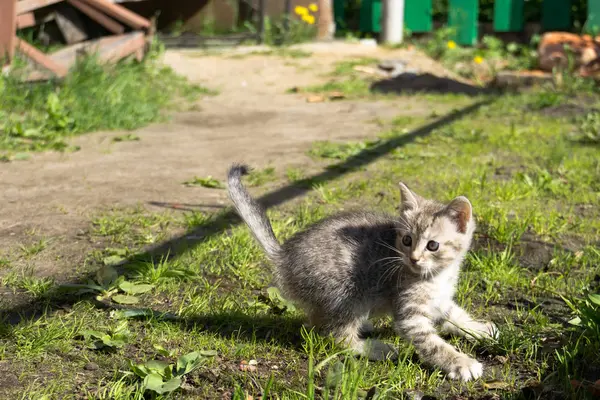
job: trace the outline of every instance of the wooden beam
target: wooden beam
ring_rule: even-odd
[[[106,0],[80,0],[94,7],[100,11],[136,29],[147,29],[151,27],[151,21],[140,16],[119,5],[110,3]]]
[[[14,52],[15,41],[16,23],[16,0],[0,0],[0,67],[8,64],[11,62]]]
[[[36,24],[36,20],[33,12],[27,12],[29,13],[22,14],[17,16],[16,25],[17,29],[22,29],[37,25]]]
[[[125,29],[122,25],[98,11],[92,7],[85,3],[79,0],[67,0],[70,4],[78,9],[87,16],[91,19],[95,21],[106,29],[110,32],[114,34],[122,34]]]
[[[143,56],[144,47],[146,43],[146,38],[143,32],[136,31],[121,35],[106,36],[98,39],[66,47],[51,54],[50,56],[54,62],[68,69],[75,63],[78,57],[87,54],[96,54],[99,60],[105,62],[114,62],[129,55],[134,54],[137,58]]]
[[[68,68],[64,66],[57,63],[45,54],[29,44],[23,40],[16,38],[17,49],[27,57],[44,68],[52,72],[59,77],[63,77],[68,73]]]
[[[17,15],[19,15],[36,10],[43,7],[44,7],[64,1],[62,0],[18,0],[17,3]],[[5,1],[7,0],[2,0]]]
[[[84,25],[76,10],[69,5],[63,4],[56,9],[56,22],[67,44],[72,44],[82,42],[88,38]]]

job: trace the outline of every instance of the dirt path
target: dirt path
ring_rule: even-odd
[[[302,95],[284,93],[291,87],[308,85],[326,81],[324,74],[331,70],[333,64],[345,58],[372,57],[402,59],[423,71],[443,74],[443,70],[425,57],[402,50],[388,51],[365,45],[342,44],[308,45],[303,47],[314,54],[309,58],[289,58],[270,55],[201,55],[197,52],[168,51],[165,56],[165,63],[193,81],[218,90],[219,95],[202,99],[197,111],[176,114],[169,123],[150,126],[136,132],[141,141],[114,143],[111,139],[119,132],[98,132],[74,139],[82,149],[74,153],[52,153],[34,154],[29,161],[0,165],[0,202],[0,246],[6,253],[35,237],[52,237],[51,246],[35,263],[36,272],[45,275],[80,262],[89,244],[77,234],[88,226],[90,215],[107,207],[141,204],[152,207],[155,203],[177,203],[204,206],[222,206],[226,201],[224,191],[185,187],[182,182],[194,176],[213,176],[222,179],[228,166],[234,161],[243,161],[258,167],[270,164],[282,171],[287,166],[308,163],[306,151],[315,140],[338,140],[365,137],[377,133],[378,127],[372,122],[378,118],[386,120],[401,113],[422,114],[430,112],[426,104],[414,104],[407,110],[407,99],[376,102],[340,102],[308,103]],[[237,49],[239,54],[249,50]]]

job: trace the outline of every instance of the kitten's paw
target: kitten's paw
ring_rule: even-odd
[[[366,341],[364,349],[363,354],[367,356],[370,361],[377,361],[390,360],[395,361],[398,357],[398,353],[397,349],[393,346],[379,340],[371,339]]]
[[[457,360],[455,364],[450,367],[448,371],[448,377],[452,379],[459,379],[464,381],[468,381],[472,379],[477,379],[482,376],[483,372],[483,365],[476,360],[465,355],[463,355]]]

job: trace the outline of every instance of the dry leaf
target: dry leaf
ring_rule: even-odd
[[[379,70],[379,69],[367,66],[357,65],[352,68],[356,71],[361,72],[373,75],[386,75],[387,77],[387,74]]]
[[[314,95],[310,96],[306,99],[308,103],[313,103],[324,102],[325,100],[326,99],[322,96],[317,95]]]
[[[345,94],[342,92],[336,91],[328,94],[329,99],[332,100],[337,100],[345,98]]]
[[[498,380],[494,380],[486,382],[483,383],[483,387],[488,390],[505,390],[509,389],[510,385],[506,382]]]

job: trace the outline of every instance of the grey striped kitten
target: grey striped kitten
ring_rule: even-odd
[[[274,266],[275,283],[286,297],[301,306],[309,317],[310,323],[360,354],[375,358],[394,356],[394,349],[378,341],[367,341],[361,336],[372,329],[368,317],[388,314],[393,316],[395,330],[404,338],[411,341],[423,361],[446,372],[450,378],[468,380],[482,376],[482,364],[457,350],[438,335],[436,324],[442,332],[479,338],[496,336],[496,327],[490,322],[478,322],[453,301],[461,263],[470,245],[475,226],[470,201],[461,195],[446,205],[422,198],[400,182],[402,199],[400,217],[394,217],[364,212],[344,213],[327,218],[298,233],[283,244],[278,243],[264,210],[249,194],[241,182],[241,177],[248,172],[247,166],[233,165],[228,174],[228,191],[237,211],[248,226]]]

